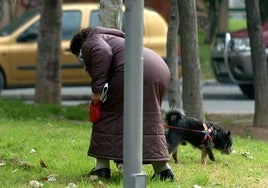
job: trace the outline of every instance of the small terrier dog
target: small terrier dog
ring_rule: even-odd
[[[169,153],[172,154],[175,163],[178,163],[177,150],[179,144],[184,145],[188,142],[195,147],[200,149],[202,152],[201,156],[201,160],[202,164],[206,165],[206,159],[208,154],[210,161],[215,161],[214,155],[211,148],[214,148],[221,151],[222,153],[229,154],[232,152],[232,143],[231,132],[223,130],[223,129],[211,122],[203,122],[195,118],[185,116],[184,112],[180,110],[171,110],[166,112],[165,119],[166,123],[165,128],[167,128],[166,137]]]

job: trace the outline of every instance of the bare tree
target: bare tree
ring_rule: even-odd
[[[40,103],[50,103],[61,104],[61,70],[60,66],[61,38],[61,28],[62,6],[62,0],[43,0],[42,3],[41,15],[39,33],[38,43],[37,66],[37,76],[35,90],[35,102]]]
[[[208,23],[205,41],[207,44],[211,44],[212,41],[216,32],[224,32],[228,31],[228,0],[207,0],[209,3],[208,7],[209,5],[208,17],[209,21]]]
[[[268,127],[268,107],[267,109],[268,103],[268,85],[267,64],[264,45],[263,41],[262,28],[258,0],[246,0],[247,23],[250,41],[251,51],[251,56],[253,67],[253,74],[255,98],[255,105],[254,122],[254,126],[264,126]]]
[[[112,28],[121,30],[122,28],[122,17],[123,13],[122,6],[123,5],[122,0],[100,0],[100,16],[99,14],[100,22],[100,26],[102,26],[108,28]]]
[[[207,24],[208,24],[207,28],[207,32],[204,34],[206,34],[205,41],[207,44],[211,44],[215,34],[217,25],[218,16],[219,4],[219,0],[209,0],[209,5],[208,18],[209,20]]]
[[[218,31],[221,32],[227,32],[228,30],[228,16],[229,16],[228,12],[229,12],[228,8],[229,4],[228,0],[219,0],[219,8],[218,12],[219,10],[218,17]]]
[[[199,118],[199,119],[204,120],[203,103],[203,99],[201,77],[201,70],[199,60],[198,34],[197,31],[197,20],[196,7],[195,0],[178,0],[178,6],[180,21],[180,28],[179,28],[181,48],[182,60],[183,78],[182,76],[183,82],[182,92],[183,104],[184,109],[187,115]]]
[[[178,5],[177,0],[171,0],[171,5],[169,22],[168,26],[167,43],[167,64],[170,70],[171,74],[171,79],[167,93],[168,93],[168,97],[169,105],[170,108],[182,108],[182,104],[178,75],[178,55],[177,57],[178,49],[178,34],[179,22]]]

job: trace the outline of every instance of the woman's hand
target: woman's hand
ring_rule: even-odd
[[[96,102],[99,101],[101,96],[101,93],[92,93],[92,100],[94,103],[94,104],[98,103]]]

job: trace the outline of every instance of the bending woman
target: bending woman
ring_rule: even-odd
[[[103,178],[110,178],[111,174],[109,160],[113,160],[117,162],[122,162],[123,158],[123,130],[124,74],[124,54],[125,36],[123,32],[118,30],[98,27],[94,28],[86,28],[76,33],[71,41],[70,46],[71,52],[84,63],[85,69],[92,78],[92,100],[96,101],[100,100],[101,92],[105,84],[108,83],[109,87],[106,101],[101,104],[101,121],[93,123],[91,139],[88,151],[88,155],[96,158],[96,166],[86,175],[97,175]],[[151,50],[144,47],[143,51],[144,65],[143,126],[143,164],[151,163],[155,173],[152,178],[158,177],[162,180],[174,180],[174,175],[167,162],[169,158],[162,120],[161,109],[161,104],[170,80],[170,73],[166,64],[158,54]]]

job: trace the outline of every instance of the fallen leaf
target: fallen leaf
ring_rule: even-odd
[[[41,167],[46,168],[47,168],[47,166],[43,160],[41,158],[39,162],[41,166]]]
[[[14,159],[10,159],[9,158],[8,163],[12,164],[25,168],[29,168],[30,166],[27,162],[23,161],[19,158],[12,158]]]
[[[55,182],[56,181],[56,177],[54,176],[49,176],[47,181],[50,182]]]
[[[91,175],[90,178],[91,182],[92,180],[93,182],[98,180],[98,176],[96,175]]]
[[[0,167],[5,165],[5,164],[4,160],[0,160]]]
[[[43,181],[44,182],[48,181],[48,177],[44,177],[40,179]]]
[[[254,159],[254,157],[250,155],[250,152],[244,152],[240,154],[245,157],[250,159]]]
[[[30,154],[32,154],[36,153],[36,150],[34,148],[30,150]]]
[[[101,181],[99,181],[99,188],[104,188],[105,186],[103,182]]]
[[[48,176],[47,181],[50,182],[55,182],[56,181],[56,177],[59,175],[56,174],[52,174]]]
[[[34,188],[39,188],[44,186],[44,184],[39,182],[35,180],[30,180],[29,182],[29,186],[30,185]]]
[[[69,183],[66,188],[76,188],[77,187],[76,184],[72,183]]]

